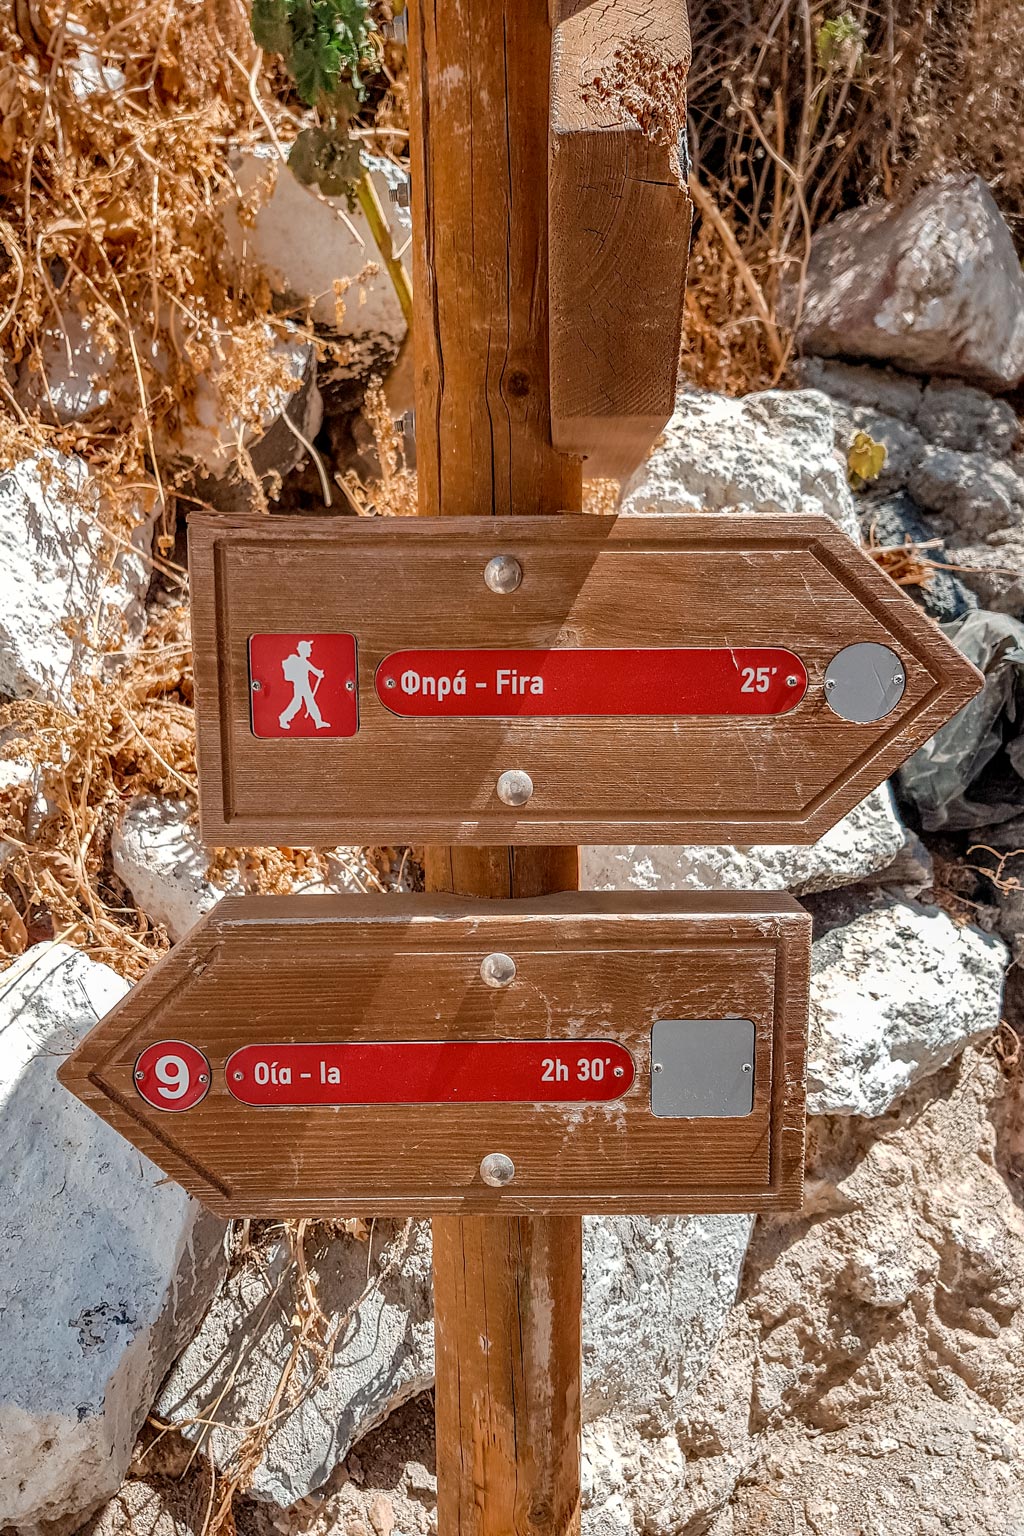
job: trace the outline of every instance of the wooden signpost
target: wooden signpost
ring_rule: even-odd
[[[108,1015],[60,1070],[61,1080],[205,1205],[224,1217],[618,1212],[767,1211],[799,1205],[803,1154],[803,1063],[811,918],[785,894],[569,894],[522,902],[406,897],[227,897]]]
[[[312,845],[435,838],[453,842],[806,843],[828,830],[978,690],[981,675],[905,594],[826,516],[691,514],[676,516],[412,519],[193,518],[190,531],[202,827],[207,843]]]
[[[673,407],[689,214],[680,146],[689,45],[682,0],[413,0],[410,43],[420,521],[194,518],[190,538],[203,836],[214,846],[425,840],[426,896],[400,898],[227,898],[83,1042],[59,1074],[66,1085],[213,1210],[246,1216],[433,1215],[439,1533],[443,1536],[578,1536],[580,1512],[581,1212],[777,1211],[800,1203],[810,921],[787,896],[578,894],[578,842],[813,841],[970,698],[981,678],[896,587],[825,518],[763,516],[580,518],[582,471],[625,473],[639,461]]]

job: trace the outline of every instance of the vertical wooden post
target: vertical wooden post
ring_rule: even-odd
[[[548,344],[548,151],[551,42],[549,0],[414,0],[410,8],[411,109],[415,285],[416,410],[420,513],[427,515],[549,514],[581,509],[581,463],[552,449]],[[434,1219],[438,1520],[440,1536],[572,1536],[579,1528],[582,1242],[580,1217]],[[578,886],[577,849],[430,848],[425,859],[430,890],[489,897],[529,896]]]

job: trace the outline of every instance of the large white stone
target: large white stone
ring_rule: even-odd
[[[700,1381],[737,1294],[742,1267],[753,1224],[751,1215],[728,1215],[652,1218],[637,1215],[584,1220],[585,1292],[583,1336],[584,1379],[583,1414],[585,1422],[616,1420],[654,1435],[674,1423]]]
[[[637,845],[592,846],[581,850],[581,887],[588,890],[789,890],[797,894],[829,890],[883,875],[907,844],[907,833],[900,821],[888,784],[880,786],[817,842],[809,846],[782,845],[665,847]]]
[[[367,1289],[368,1244],[346,1235],[324,1244],[309,1260],[320,1306],[329,1319],[347,1319],[327,1371],[313,1384],[316,1356],[303,1357],[294,1379],[293,1407],[277,1420],[252,1479],[251,1493],[285,1507],[322,1486],[354,1443],[408,1398],[429,1387],[434,1373],[429,1227],[424,1223],[404,1234],[400,1224],[376,1223],[371,1273],[385,1274]],[[215,1299],[197,1335],[168,1378],[159,1399],[158,1412],[176,1422],[204,1419],[215,1402],[215,1429],[184,1423],[184,1434],[203,1443],[219,1467],[230,1468],[245,1428],[265,1416],[290,1356],[294,1337],[289,1321],[294,1305],[287,1276],[287,1248],[282,1244],[260,1262],[249,1262],[233,1273]]]
[[[983,1039],[998,1026],[1008,953],[1005,944],[971,926],[955,924],[942,910],[888,897],[817,940],[813,947],[808,1065],[808,1107],[810,1114],[883,1115],[911,1085],[949,1063],[969,1044]]]
[[[330,198],[302,184],[281,160],[272,145],[237,150],[232,165],[243,204],[255,203],[255,213],[239,218],[240,206],[236,198],[225,209],[225,234],[234,254],[263,268],[276,295],[302,309],[310,308],[314,321],[330,330],[338,329],[334,282],[350,285],[343,296],[345,311],[340,330],[343,335],[378,335],[394,346],[405,336],[406,326],[395,289],[361,208],[349,209],[344,198]],[[397,246],[407,240],[412,228],[409,211],[389,203],[389,188],[405,179],[402,172],[388,160],[364,156]],[[376,275],[354,282],[371,262],[379,268]]]
[[[198,473],[216,479],[225,476],[237,462],[239,435],[258,475],[264,476],[273,471],[283,476],[309,453],[288,422],[310,443],[322,424],[323,406],[316,382],[317,364],[315,344],[294,326],[278,329],[267,323],[262,326],[262,340],[273,382],[253,385],[241,410],[236,410],[231,396],[237,385],[233,378],[235,341],[228,332],[217,332],[209,340],[209,361],[197,377],[195,390],[182,405],[179,421],[158,423],[156,442],[159,451],[193,465]],[[167,361],[158,357],[155,364],[163,372]]]
[[[17,374],[17,398],[24,409],[37,412],[46,420],[65,425],[84,420],[105,406],[110,400],[110,374],[116,363],[115,356],[96,340],[93,327],[87,318],[73,308],[62,312],[61,325],[43,333],[38,354],[33,350],[22,363]]]
[[[220,885],[208,878],[210,856],[200,841],[194,811],[185,800],[143,795],[132,801],[114,828],[111,840],[112,867],[130,891],[138,907],[154,921],[164,925],[175,942],[186,935],[195,922],[227,894],[243,888],[237,871]],[[313,893],[333,892],[354,894],[377,888],[377,877],[366,861],[366,851],[359,849],[338,849],[326,855],[326,879],[296,882],[295,891]]]
[[[56,1081],[55,1069],[81,1036],[129,990],[116,973],[66,945],[36,945],[0,977],[0,1270],[3,1276],[0,1326],[0,1525],[30,1536],[43,1527],[73,1528],[115,1492],[128,1466],[136,1435],[173,1357],[192,1334],[223,1269],[223,1227]]]
[[[129,647],[141,636],[145,619],[144,602],[151,576],[150,551],[156,510],[142,512],[127,545],[104,528],[99,492],[83,459],[46,451],[0,474],[0,692],[72,706],[72,685],[77,676],[101,669],[105,653]]]
[[[712,393],[684,392],[678,396],[675,411],[655,452],[622,487],[621,509],[625,512],[662,513],[729,510],[802,513],[824,512],[858,540],[858,524],[845,470],[834,448],[835,420],[831,402],[816,390],[761,392],[738,399]]]
[[[1024,276],[1011,234],[984,180],[962,172],[925,187],[906,205],[880,204],[845,212],[814,237],[798,337],[806,351],[830,356],[869,357],[920,373],[963,376],[995,389],[1012,388],[1024,378]]]

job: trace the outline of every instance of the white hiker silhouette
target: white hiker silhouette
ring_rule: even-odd
[[[318,730],[330,728],[330,724],[323,719],[316,702],[316,692],[325,674],[311,662],[312,641],[304,640],[297,644],[296,652],[284,658],[281,664],[284,677],[293,686],[293,698],[279,717],[279,724],[284,729],[290,729],[291,722],[302,707]],[[315,675],[316,683],[310,682]]]

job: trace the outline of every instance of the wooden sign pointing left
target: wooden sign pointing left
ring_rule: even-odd
[[[762,1211],[797,1207],[801,1190],[810,918],[789,896],[740,893],[568,894],[525,901],[474,901],[420,897],[237,897],[224,899],[89,1035],[59,1072],[62,1083],[213,1211],[228,1217],[461,1213]]]

